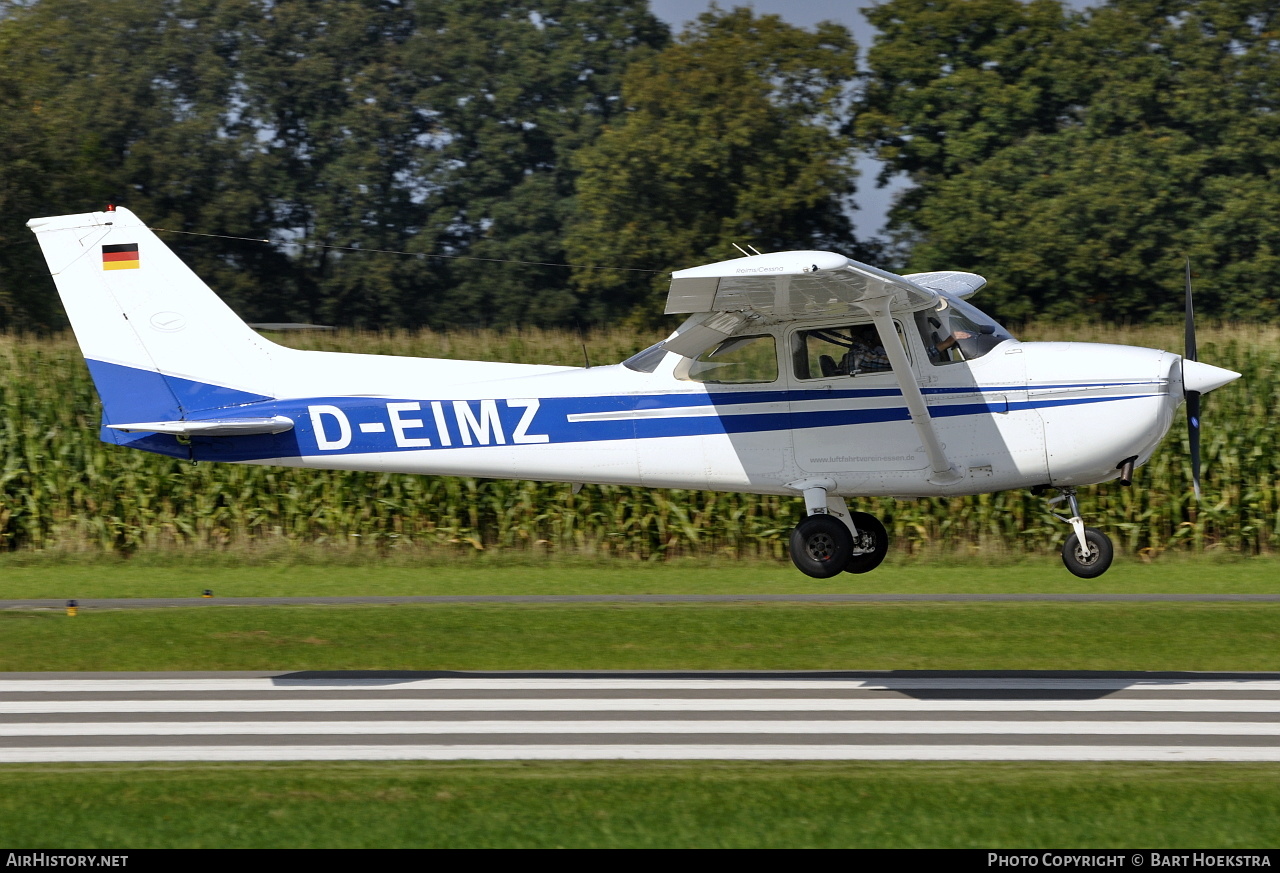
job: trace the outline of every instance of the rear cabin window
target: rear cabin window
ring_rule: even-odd
[[[622,362],[624,366],[635,371],[645,373],[653,373],[666,356],[665,340],[648,347]]]
[[[722,342],[712,349],[704,352],[691,362],[686,373],[681,377],[692,381],[715,384],[732,384],[773,382],[778,378],[779,372],[775,340],[773,335],[733,337]]]

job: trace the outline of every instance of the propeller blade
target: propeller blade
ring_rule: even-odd
[[[1201,499],[1200,477],[1201,465],[1200,442],[1200,392],[1187,390],[1184,386],[1184,396],[1187,410],[1189,450],[1191,458],[1193,489],[1197,501]],[[1197,349],[1195,332],[1190,260],[1189,255],[1185,261],[1185,310],[1184,361],[1197,361]]]
[[[1195,496],[1198,501],[1201,497],[1200,477],[1201,469],[1200,432],[1200,392],[1188,391],[1186,395],[1186,402],[1188,418],[1188,427],[1189,449],[1191,460],[1193,487]]]
[[[1185,281],[1186,285],[1185,298],[1185,323],[1184,346],[1184,360],[1198,361],[1197,352],[1192,297],[1191,264],[1188,256],[1185,263]]]

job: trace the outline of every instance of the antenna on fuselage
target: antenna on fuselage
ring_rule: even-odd
[[[735,243],[731,243],[732,246],[740,252],[743,256],[750,257],[751,255],[745,250],[740,246]]]
[[[575,325],[577,328],[579,335],[580,342],[584,356],[584,362],[586,370],[591,368],[588,354],[585,333],[580,323],[575,318]]]
[[[750,251],[756,255],[761,255],[762,253],[757,250],[754,246],[748,245],[747,247]]]

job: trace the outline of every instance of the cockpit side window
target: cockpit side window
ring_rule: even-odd
[[[779,372],[775,339],[771,334],[731,337],[695,358],[684,371],[677,366],[676,377],[698,382],[721,384],[776,382]]]
[[[916,322],[925,348],[932,363],[939,365],[978,359],[1006,340],[1013,339],[1012,335],[988,316],[963,300],[942,296],[937,306],[916,313]]]
[[[881,343],[877,329],[872,323],[820,328],[795,332],[793,342],[793,364],[797,379],[816,379],[847,376],[858,376],[890,373],[892,368],[888,355]],[[897,325],[900,341],[902,337],[902,327]]]

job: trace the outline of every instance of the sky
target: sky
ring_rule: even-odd
[[[752,6],[758,14],[776,14],[792,25],[809,28],[821,21],[828,20],[843,24],[851,30],[858,45],[861,58],[874,37],[875,30],[861,14],[860,7],[873,4],[856,0],[750,0],[746,2],[721,1],[720,7]],[[876,188],[876,180],[882,165],[869,156],[863,156],[857,163],[860,174],[855,202],[859,208],[852,216],[859,238],[875,237],[883,228],[886,214],[896,193],[906,187],[905,178],[892,181],[884,188]],[[684,22],[692,20],[711,5],[710,0],[649,0],[653,13],[678,31]]]
[[[861,4],[855,0],[774,0],[722,0],[719,5],[723,8],[738,6],[751,6],[760,14],[776,14],[795,26],[808,27],[825,20],[841,23],[850,28],[860,46],[866,46],[875,32],[859,11],[862,5],[874,5],[868,0]],[[709,0],[650,0],[650,7],[656,16],[677,28],[686,21],[691,20],[710,6]]]

